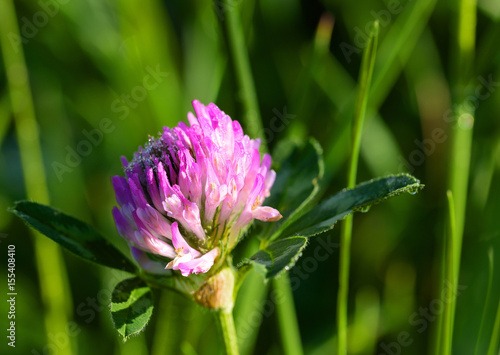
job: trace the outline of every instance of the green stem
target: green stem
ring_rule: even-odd
[[[322,15],[317,27],[313,45],[309,54],[309,58],[304,67],[305,69],[300,71],[295,88],[292,92],[292,98],[290,101],[293,105],[292,107],[297,116],[286,130],[287,138],[302,142],[307,140],[310,113],[313,109],[317,101],[317,93],[313,86],[314,75],[319,72],[324,77],[325,62],[330,56],[329,46],[330,46],[334,23],[334,17],[327,13]],[[335,80],[336,85],[340,84]]]
[[[375,22],[372,31],[371,30],[369,41],[363,55],[361,67],[361,72],[357,99],[355,109],[352,130],[352,137],[351,154],[349,163],[348,180],[348,188],[352,188],[356,185],[357,169],[359,158],[359,154],[361,142],[362,130],[364,120],[367,106],[370,83],[372,76],[376,53],[378,33],[378,22]]]
[[[290,281],[288,273],[284,273],[277,279],[273,279],[273,286],[276,293],[276,304],[280,331],[284,354],[289,355],[302,355],[303,351],[302,346],[299,328],[294,306],[293,295],[290,285]]]
[[[228,3],[224,3],[225,27],[228,43],[232,58],[241,98],[244,110],[243,118],[247,131],[251,137],[258,137],[262,138],[261,149],[262,152],[267,152],[268,148],[267,143],[263,134],[263,127],[254,83],[252,75],[240,17],[240,3]],[[289,331],[293,332],[292,328],[298,329],[292,297],[286,297],[280,307],[292,313],[292,317],[295,321],[295,325],[291,325],[287,324],[280,328],[282,339],[284,344],[288,344],[288,339]],[[250,292],[257,297],[252,300],[252,304],[258,303],[264,298],[266,287],[262,285],[256,289]],[[245,307],[246,313],[256,311],[255,307]],[[253,338],[254,330],[249,333],[249,338]],[[245,343],[249,344],[251,341],[247,340]],[[286,291],[292,296],[291,295],[291,290]]]
[[[363,123],[367,105],[369,88],[372,76],[377,45],[378,31],[378,22],[376,21],[371,32],[367,46],[363,54],[358,93],[353,121],[352,130],[351,154],[349,163],[348,176],[348,188],[354,187],[356,183],[357,170],[359,155]],[[339,285],[337,303],[337,322],[338,340],[337,345],[338,355],[343,355],[347,354],[347,328],[349,277],[350,261],[350,250],[352,235],[352,216],[348,216],[345,220],[341,227],[341,237],[339,276]]]
[[[250,66],[248,53],[246,47],[240,16],[240,6],[241,2],[233,2],[229,1],[224,3],[225,26],[228,42],[229,49],[232,57],[237,81],[244,110],[243,120],[250,138],[261,137],[262,141],[261,152],[268,152],[267,144],[263,136],[263,127],[254,83]]]
[[[456,114],[454,137],[452,145],[450,175],[450,190],[452,191],[455,203],[456,223],[456,228],[458,240],[456,247],[456,256],[460,257],[461,247],[465,221],[465,211],[467,199],[467,192],[469,173],[474,117],[474,113],[471,109],[470,105],[462,105]],[[458,36],[458,48],[457,97],[456,102],[463,103],[466,96],[466,85],[469,79],[469,73],[471,69],[474,54],[475,38],[476,10],[476,0],[460,0],[460,6]],[[455,272],[458,277],[458,267]]]
[[[500,341],[500,301],[497,308],[497,309],[495,321],[491,339],[490,341],[487,355],[498,355],[498,349]]]
[[[175,343],[179,338],[178,336],[180,332],[178,328],[173,321],[179,316],[179,311],[175,302],[177,295],[173,292],[163,289],[160,296],[158,314],[152,346],[151,353],[153,355],[162,355],[175,352],[172,350],[179,344]],[[169,334],[169,336],[165,336],[165,334]]]
[[[29,82],[29,78],[21,43],[11,43],[11,39],[17,39],[21,40],[14,6],[11,0],[2,0],[0,4],[0,12],[2,16],[0,23],[0,44],[2,51],[15,126],[21,161],[27,198],[43,203],[48,204],[49,198],[36,119]],[[65,267],[59,247],[47,238],[32,230],[37,267],[40,283],[41,298],[46,309],[45,318],[45,328],[47,334],[65,334],[72,309],[70,295]],[[58,349],[60,354],[67,355],[73,354],[74,342],[69,337],[67,346]]]
[[[459,0],[459,10],[457,34],[456,73],[457,82],[455,91],[456,95],[455,102],[459,104],[459,108],[455,114],[455,123],[452,140],[450,163],[449,188],[453,194],[455,215],[456,241],[454,248],[454,261],[453,280],[459,281],[461,254],[465,220],[470,163],[474,121],[474,110],[471,106],[466,104],[467,88],[471,75],[474,57],[476,28],[476,0]],[[456,308],[456,298],[454,298],[451,307],[452,323],[455,316]]]
[[[268,293],[268,284],[265,283],[263,277],[260,273],[253,271],[247,275],[244,282],[241,287],[243,291],[238,293],[234,310],[234,314],[240,350],[242,355],[253,354],[253,348],[258,335],[258,331],[264,312],[263,307],[265,298]],[[248,248],[254,250],[259,244],[255,243],[257,246],[249,243]],[[247,253],[249,258],[252,254]]]
[[[339,286],[337,300],[337,328],[338,338],[337,343],[338,355],[343,355],[347,354],[347,330],[348,300],[349,280],[350,258],[350,250],[352,231],[352,216],[347,217],[341,227],[340,265],[339,268]]]
[[[232,311],[220,310],[216,312],[218,321],[218,324],[221,331],[224,344],[225,351],[227,355],[237,355],[239,354],[237,342],[237,338],[234,323]]]
[[[443,318],[441,323],[442,329],[440,332],[440,341],[437,343],[441,345],[442,349],[438,354],[447,355],[451,354],[453,331],[453,312],[452,305],[456,300],[457,280],[454,276],[454,271],[456,267],[456,260],[454,255],[454,251],[456,242],[456,228],[454,202],[452,192],[448,190],[447,195],[449,211],[449,228],[446,234],[445,251],[444,255],[446,259],[444,263],[445,271],[444,270],[445,277],[444,281],[449,283],[452,287],[445,287],[446,294],[444,299],[449,301],[445,303]]]
[[[493,289],[494,277],[493,279],[494,271],[494,255],[493,250],[491,247],[488,252],[488,267],[489,265],[488,272],[489,275],[488,280],[488,286],[485,301],[483,308],[483,312],[477,339],[474,355],[478,355],[481,354],[482,341],[483,337],[482,337],[490,310],[489,311],[489,306],[490,306]],[[492,335],[499,334],[494,332]]]

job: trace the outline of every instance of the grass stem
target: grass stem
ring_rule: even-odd
[[[457,109],[455,113],[454,130],[453,129],[449,173],[449,189],[453,196],[454,204],[453,208],[456,234],[454,246],[454,262],[453,279],[458,284],[460,272],[460,263],[465,222],[469,176],[474,120],[474,108],[466,102],[473,65],[475,48],[477,0],[459,0],[459,10],[457,32],[456,62],[455,100]],[[451,306],[451,326],[453,326],[456,309],[456,297],[454,297]]]
[[[263,128],[254,81],[252,75],[246,44],[244,37],[243,28],[240,17],[240,11],[241,2],[228,2],[224,4],[224,10],[223,14],[229,49],[231,53],[233,64],[235,69],[235,73],[239,89],[239,93],[244,109],[243,121],[246,127],[246,130],[251,138],[260,137],[262,138],[261,152],[268,152],[267,144],[263,136]]]
[[[289,355],[301,355],[304,353],[302,347],[301,338],[296,314],[294,305],[292,289],[291,289],[289,276],[287,272],[284,272],[279,278],[273,280],[273,287],[279,300],[276,303],[279,325],[284,354]]]
[[[11,38],[21,39],[14,6],[12,0],[5,0],[0,2],[0,12],[2,16],[0,23],[0,44],[2,51],[7,80],[20,155],[27,198],[38,202],[48,204],[49,198],[38,130],[29,82],[29,76],[24,57],[22,45],[11,42]],[[71,296],[67,285],[69,285],[64,262],[60,249],[56,244],[36,231],[30,230],[33,236],[37,270],[40,282],[41,298],[46,310],[45,315],[45,329],[47,336],[47,342],[52,341],[48,338],[48,334],[66,334],[72,308]],[[68,337],[67,346],[58,348],[58,354],[65,355],[75,354],[74,338]]]
[[[454,271],[456,267],[456,261],[454,253],[456,241],[456,228],[454,204],[453,195],[449,189],[447,192],[447,196],[449,212],[449,225],[444,246],[445,250],[444,254],[445,258],[444,265],[444,282],[452,287],[445,287],[445,300],[449,300],[445,304],[443,319],[441,323],[442,328],[440,331],[440,339],[439,343],[442,348],[439,354],[446,355],[451,354],[453,331],[453,312],[452,305],[456,301],[457,279],[455,278]]]
[[[372,76],[376,53],[378,34],[378,22],[375,22],[362,58],[358,92],[352,126],[351,154],[350,156],[348,174],[348,188],[354,187],[356,183],[357,171],[363,123],[366,111],[370,84]],[[337,329],[338,333],[337,352],[338,355],[347,355],[348,301],[349,280],[350,258],[350,251],[353,221],[352,216],[348,216],[341,225],[341,236],[339,278],[339,285],[337,303]]]

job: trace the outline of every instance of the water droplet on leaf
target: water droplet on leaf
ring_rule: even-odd
[[[365,213],[369,211],[371,207],[371,205],[366,205],[368,206],[364,206],[360,208],[360,212]]]
[[[410,189],[408,191],[409,194],[414,195],[419,191],[418,187]]]

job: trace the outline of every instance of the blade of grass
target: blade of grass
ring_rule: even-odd
[[[359,85],[352,127],[351,153],[348,172],[348,188],[352,188],[356,185],[357,168],[358,164],[362,130],[368,100],[370,84],[372,76],[376,53],[378,34],[378,22],[375,22],[370,34],[367,46],[363,54],[361,66]],[[347,354],[347,326],[348,310],[347,306],[348,300],[350,257],[350,249],[352,234],[352,216],[348,216],[341,226],[341,237],[339,277],[339,286],[337,304],[337,330],[338,332],[337,355],[343,355]]]
[[[0,12],[3,16],[0,22],[0,44],[2,51],[13,115],[16,128],[16,133],[20,154],[27,197],[42,203],[49,204],[49,198],[37,125],[27,70],[22,47],[14,48],[8,39],[13,36],[21,39],[14,6],[12,0],[7,0],[0,3]],[[40,281],[40,288],[42,301],[46,309],[45,318],[46,334],[66,334],[66,329],[72,310],[71,297],[68,288],[68,281],[65,267],[59,247],[51,241],[35,231],[31,231],[34,239],[37,269]],[[68,343],[66,347],[59,347],[59,353],[65,355],[75,354],[74,338],[68,338]]]
[[[476,52],[476,72],[481,73],[487,72],[492,70],[494,63],[491,59],[496,57],[499,52],[499,48],[495,45],[500,35],[500,21],[490,23],[478,40]]]
[[[154,69],[158,68],[163,72],[168,73],[165,82],[148,92],[148,101],[151,105],[154,116],[159,126],[166,125],[170,127],[174,126],[180,117],[185,117],[185,113],[192,99],[185,100],[179,61],[175,53],[181,53],[174,31],[171,19],[165,13],[160,2],[151,0],[141,1],[127,1],[121,0],[117,2],[121,14],[124,45],[133,67],[141,73],[139,80],[147,73],[143,70],[148,66]],[[116,80],[122,80],[123,73],[118,73]]]
[[[231,55],[235,71],[239,92],[244,109],[243,120],[246,130],[250,137],[258,137],[263,136],[263,127],[254,83],[251,71],[247,49],[240,17],[240,8],[241,2],[232,2],[228,1],[223,3],[225,19],[224,22],[228,45]],[[263,138],[261,146],[261,152],[268,152],[267,143]]]
[[[268,284],[264,283],[263,276],[254,270],[246,276],[237,297],[234,312],[235,320],[240,351],[242,355],[254,354],[254,347],[264,312],[265,303],[264,299],[268,293]],[[249,257],[253,254],[248,254]]]
[[[248,55],[246,48],[240,16],[240,4],[233,4],[233,1],[222,4],[224,27],[226,38],[230,52],[230,56],[237,80],[244,110],[243,121],[246,126],[248,133],[251,137],[260,137],[263,132],[255,88],[251,72]],[[254,272],[248,275],[239,296],[236,300],[236,305],[233,312],[236,325],[237,337],[242,354],[252,353],[258,333],[258,327],[249,324],[250,319],[259,324],[262,318],[263,299],[267,294],[268,286],[264,285],[261,277]],[[259,243],[250,243],[247,249],[247,254],[252,255],[250,249]],[[267,145],[263,136],[261,150],[267,150]]]
[[[445,324],[445,320],[446,312],[444,311],[437,315],[436,320],[436,324],[434,328],[434,331],[431,337],[429,344],[430,353],[436,355],[441,355],[440,351],[442,347],[442,334]],[[449,229],[443,233],[445,233],[441,247],[440,255],[436,256],[436,264],[439,265],[436,269],[436,273],[439,273],[439,277],[437,281],[436,286],[438,288],[442,287],[446,280],[446,274],[447,268],[446,264],[447,258],[447,241],[448,241],[446,233],[449,233]],[[451,219],[451,214],[448,217],[448,224]]]
[[[294,305],[293,294],[291,289],[289,275],[285,272],[278,278],[273,279],[273,287],[280,301],[277,304],[283,303],[283,306],[278,306],[277,311],[283,349],[283,353],[287,355],[302,355],[303,353],[300,333]]]
[[[185,24],[185,34],[183,37],[184,47],[186,52],[184,64],[183,75],[185,86],[185,97],[198,100],[203,103],[215,102],[221,87],[224,73],[227,68],[227,56],[222,53],[220,49],[221,40],[220,31],[216,31],[217,27],[217,18],[213,11],[209,11],[215,5],[211,2],[202,2],[195,7],[196,12],[192,21]],[[205,58],[201,62],[199,58]]]
[[[470,157],[474,118],[470,105],[462,105],[456,114],[456,129],[452,146],[450,176],[450,188],[453,193],[455,203],[457,235],[459,239],[457,246],[457,252],[461,251],[462,238],[465,221],[465,210],[467,198],[467,190],[469,174]],[[462,103],[466,95],[466,84],[469,78],[466,74],[470,71],[474,54],[474,46],[476,15],[476,0],[460,0],[460,9],[458,35],[458,49],[459,53],[458,57],[457,88],[457,102]]]
[[[322,15],[317,27],[313,44],[311,46],[311,51],[309,59],[300,72],[295,86],[290,96],[290,103],[293,104],[293,112],[297,112],[297,117],[287,130],[287,138],[299,141],[306,141],[308,136],[310,122],[308,121],[309,113],[313,111],[313,107],[316,103],[316,98],[317,94],[315,90],[314,74],[322,69],[325,61],[330,55],[329,50],[334,24],[334,18],[331,14],[327,13]],[[283,81],[289,76],[289,71],[284,68],[282,70]],[[337,82],[334,88],[342,87],[341,83]],[[277,66],[279,71],[281,67],[278,62]],[[344,91],[347,88],[343,86]],[[282,59],[280,57],[277,61]]]
[[[130,339],[125,343],[116,336],[117,350],[118,355],[148,355],[148,352],[144,333],[143,333]]]
[[[397,18],[389,31],[381,42],[378,52],[376,67],[373,80],[373,93],[368,100],[368,108],[376,113],[389,93],[409,57],[414,49],[421,34],[425,27],[436,4],[436,0],[422,0],[412,4]],[[337,100],[329,93],[339,92],[336,96],[340,99],[340,94],[346,89],[336,81],[331,81],[337,88],[322,82],[327,78],[348,78],[349,75],[333,76],[315,75],[315,79],[335,104]],[[325,165],[338,164],[338,152],[343,150],[343,146],[339,147],[340,141],[332,139],[332,145],[325,148]],[[349,116],[353,109],[354,95],[348,91],[340,102],[344,105],[339,105],[338,117]],[[344,126],[337,128],[341,135],[341,131],[348,130],[347,121]],[[337,72],[343,70],[339,63],[335,67]],[[332,177],[327,175],[324,182],[329,181]]]
[[[263,136],[263,128],[256,94],[244,38],[239,9],[240,3],[224,3],[224,7],[226,17],[225,24],[226,35],[228,40],[228,45],[230,50],[244,109],[244,113],[243,117],[249,135],[255,137],[261,136],[262,141],[261,148],[262,153],[268,151],[267,143]],[[298,327],[292,297],[285,297],[282,302],[277,303],[278,313],[282,315],[293,311],[293,314],[286,323],[281,323],[280,334],[283,344],[290,344],[290,334],[296,334]],[[293,345],[298,354],[302,353],[301,343],[296,341]],[[263,297],[266,294],[260,291],[257,296]],[[263,289],[262,284],[259,288]]]
[[[394,24],[381,43],[378,55],[378,60],[375,66],[376,69],[373,81],[373,95],[370,97],[368,105],[371,108],[378,108],[382,104],[398,77],[402,69],[410,57],[420,37],[426,26],[432,12],[436,4],[437,0],[424,0],[411,3],[409,11],[405,11],[395,20]]]
[[[448,207],[449,211],[448,230],[446,234],[445,250],[444,255],[445,259],[443,263],[444,267],[445,281],[448,281],[453,287],[446,287],[446,292],[445,299],[449,301],[445,303],[444,313],[442,321],[440,322],[442,327],[439,338],[440,338],[441,350],[438,354],[447,355],[451,354],[453,333],[453,313],[452,305],[456,298],[457,280],[454,274],[456,260],[454,253],[457,236],[456,233],[456,227],[453,194],[449,189],[447,192]]]
[[[482,335],[484,331],[486,320],[490,311],[488,307],[490,303],[492,295],[493,283],[494,263],[493,248],[488,249],[488,286],[485,301],[483,308],[483,312],[480,326],[475,350],[474,355],[478,355],[482,354],[481,350],[482,344]],[[499,334],[498,333],[493,333],[493,337],[495,337],[495,334]]]
[[[487,355],[498,355],[498,350],[500,342],[500,300],[497,309],[495,321],[491,339],[490,341]]]
[[[449,172],[449,188],[453,194],[456,226],[456,241],[454,251],[454,280],[459,280],[461,253],[464,230],[470,165],[474,119],[474,109],[464,101],[467,96],[467,85],[471,77],[472,66],[474,58],[476,27],[476,0],[459,0],[459,10],[457,34],[457,55],[452,58],[457,58],[455,63],[456,67],[456,97],[455,102],[459,104],[459,108],[456,113],[455,128],[452,135],[451,152]],[[456,311],[456,298],[452,303],[452,318]]]
[[[426,0],[409,5],[402,15],[398,17],[380,45],[377,61],[382,72],[376,71],[374,78],[377,88],[370,97],[368,107],[375,112],[386,97],[413,50],[436,4],[436,0]],[[327,56],[317,69],[312,71],[315,81],[338,109],[337,117],[350,116],[349,112],[353,111],[355,86],[350,76],[337,60],[332,56]],[[343,120],[344,125],[336,129],[335,138],[331,140],[333,145],[326,148],[326,165],[330,167],[326,172],[325,181],[330,181],[333,176],[332,172],[337,171],[339,166],[343,163],[345,152],[345,139],[348,133],[348,120]],[[374,123],[380,133],[384,133],[383,140],[388,142],[384,154],[393,158],[384,159],[388,162],[393,161],[398,163],[398,157],[402,155],[393,149],[397,147],[395,139],[387,140],[392,137],[381,118],[375,115]],[[362,151],[363,156],[368,151],[367,159],[372,158],[373,152],[369,147],[365,146]],[[377,144],[378,152],[382,146]],[[332,82],[329,78],[336,78]],[[397,52],[401,55],[393,55]]]
[[[0,147],[7,133],[8,128],[11,121],[10,112],[10,104],[8,101],[9,98],[7,96],[3,96],[0,100]]]
[[[175,319],[179,318],[179,308],[177,308],[173,298],[178,296],[169,290],[161,290],[159,299],[158,314],[155,326],[155,333],[152,344],[151,351],[151,355],[162,355],[173,352],[178,344],[176,343],[179,339],[179,329],[175,324]],[[169,334],[169,336],[165,336],[165,334]]]

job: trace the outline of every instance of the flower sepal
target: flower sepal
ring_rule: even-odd
[[[235,295],[235,286],[237,278],[237,274],[233,267],[226,264],[215,272],[215,273],[208,276],[207,278],[196,291],[193,296],[196,303],[211,310],[229,312],[233,310]]]

